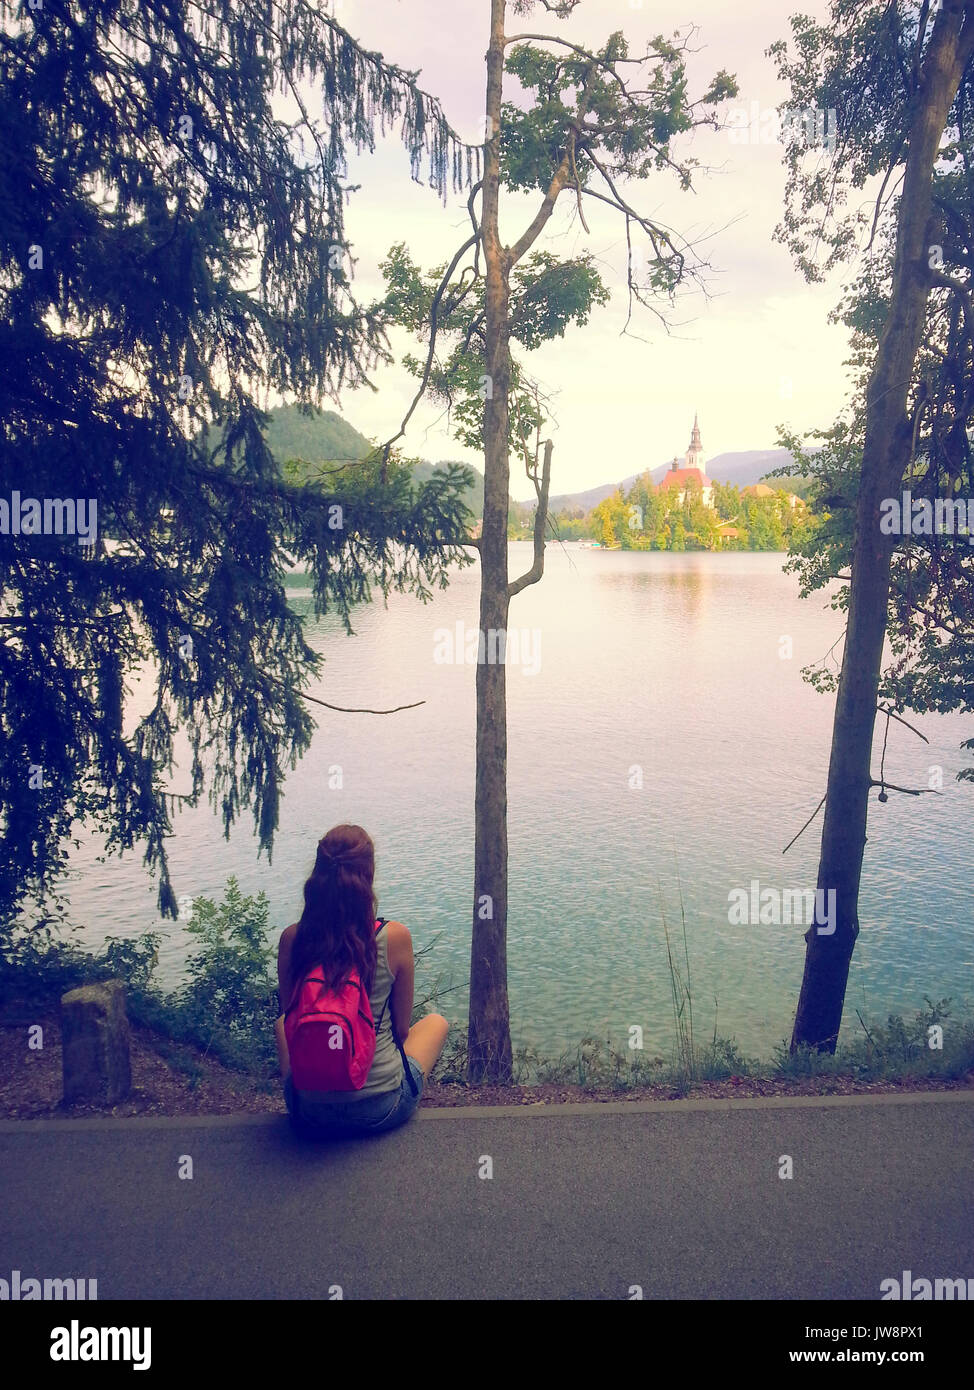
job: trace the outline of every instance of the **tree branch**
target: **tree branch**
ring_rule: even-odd
[[[483,181],[479,180],[472,188],[467,203],[468,212],[476,242],[475,246],[474,269],[475,276],[479,278],[480,272],[481,228],[478,222],[474,208],[474,201],[477,194],[483,187]]]
[[[920,737],[924,742],[929,743],[929,739],[918,730],[887,707],[878,704],[877,709],[891,718],[902,724]]]
[[[891,790],[906,794],[915,796],[925,794],[943,794],[932,788],[922,789],[910,789],[897,786],[888,782],[871,779],[869,783],[870,787],[879,787],[884,790]]]
[[[626,63],[636,65],[640,65],[647,60],[648,55],[640,58],[628,58],[618,57],[611,61],[560,37],[556,36],[534,33],[526,33],[505,37],[505,47],[518,42],[535,41],[550,42],[568,48],[582,56],[586,61],[594,63],[606,70],[611,72],[615,63]],[[621,83],[621,79],[614,75],[617,79]]]
[[[434,358],[437,333],[437,316],[440,302],[455,269],[466,252],[479,241],[477,236],[471,236],[457,252],[443,276],[431,303],[430,318],[430,340],[429,349],[422,379],[419,387],[397,433],[383,447],[382,482],[385,483],[389,453],[393,444],[404,435],[409,422],[427,388]]]
[[[535,473],[532,478],[538,497],[538,504],[534,521],[534,559],[531,569],[515,581],[508,584],[508,600],[525,588],[539,581],[543,577],[544,563],[544,537],[546,528],[553,442],[549,439],[545,445],[545,449],[540,486]]]
[[[569,146],[569,151],[571,158],[571,169],[572,179],[575,189],[578,214],[585,232],[590,235],[590,230],[585,217],[582,202],[582,189],[575,159],[575,149],[576,137],[574,131]]]
[[[516,243],[504,253],[508,268],[514,266],[534,243],[553,213],[554,207],[560,194],[569,182],[570,168],[569,150],[567,149],[553,177],[542,203],[533,221]]]
[[[826,800],[827,793],[822,798],[812,814],[800,830],[784,848],[782,854],[786,853],[813,821],[824,804]]]
[[[377,715],[385,715],[418,707],[426,703],[426,700],[408,704],[385,710],[381,710],[339,707],[307,694],[303,692],[299,692],[302,698],[320,705],[333,711],[351,713],[363,713]]]

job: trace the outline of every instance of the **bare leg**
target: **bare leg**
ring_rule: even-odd
[[[440,1014],[430,1014],[421,1019],[411,1027],[403,1045],[404,1052],[418,1063],[426,1078],[438,1059],[445,1043],[449,1027],[447,1020]]]

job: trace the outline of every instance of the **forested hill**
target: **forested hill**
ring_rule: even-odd
[[[270,421],[265,433],[267,443],[278,462],[282,465],[292,460],[302,460],[310,464],[330,463],[352,461],[365,458],[373,447],[369,441],[337,413],[329,411],[306,416],[295,407],[280,407],[270,412]]]
[[[295,406],[284,406],[271,411],[265,438],[275,458],[292,480],[304,482],[314,478],[322,464],[354,461],[365,458],[374,445],[337,413],[330,410],[306,416]],[[483,505],[483,475],[477,468],[471,468],[475,480],[463,498],[464,503],[475,517],[481,517]],[[413,475],[418,484],[428,481],[436,471],[447,467],[449,461],[431,463],[423,461],[413,464]]]

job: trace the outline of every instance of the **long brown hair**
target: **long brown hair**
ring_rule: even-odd
[[[374,846],[371,837],[358,825],[338,825],[319,840],[313,872],[304,885],[304,910],[295,932],[290,959],[290,997],[307,974],[320,967],[330,989],[340,987],[353,968],[358,972],[367,993],[371,992],[378,957],[375,941]]]

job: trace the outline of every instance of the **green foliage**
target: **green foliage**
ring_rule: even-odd
[[[400,586],[427,595],[466,554],[441,540],[463,533],[462,479],[430,489],[346,488],[343,526],[335,529],[328,497],[286,482],[262,433],[269,422],[256,403],[275,392],[312,404],[358,382],[387,354],[381,325],[351,294],[352,261],[344,224],[346,150],[371,147],[376,129],[398,125],[417,177],[426,156],[430,181],[441,193],[470,181],[478,153],[461,145],[412,76],[364,50],[309,0],[280,0],[272,13],[257,0],[222,7],[145,5],[106,0],[78,15],[60,0],[35,8],[5,4],[0,49],[0,357],[18,367],[0,374],[0,474],[26,496],[95,499],[98,541],[91,552],[70,536],[0,535],[4,634],[0,656],[0,921],[32,897],[56,913],[56,887],[76,825],[104,834],[111,853],[144,845],[148,867],[158,869],[160,911],[176,914],[165,849],[175,803],[167,796],[177,737],[189,739],[188,805],[207,795],[227,828],[249,807],[261,851],[271,852],[282,781],[309,744],[314,726],[299,693],[320,665],[284,595],[284,577],[296,559],[310,563],[318,606],[343,615],[376,587]],[[277,113],[279,90],[309,90],[318,110],[292,121]],[[154,686],[128,733],[126,680],[136,669]]]
[[[889,1014],[885,1027],[875,1024],[870,1028],[860,1019],[865,1037],[857,1041],[856,1054],[859,1065],[874,1070],[878,1067],[887,1068],[897,1073],[911,1069],[921,1063],[923,1071],[933,1064],[932,1051],[929,1045],[931,1026],[948,1024],[952,1013],[952,1001],[948,998],[935,1002],[924,996],[926,1009],[918,1011],[909,1023],[899,1016]]]
[[[607,548],[616,548],[622,544],[627,535],[628,527],[628,514],[621,489],[610,497],[605,499],[592,510],[592,517],[596,530],[596,535],[602,545]]]
[[[540,251],[533,254],[515,268],[512,279],[510,328],[512,337],[529,351],[556,337],[563,337],[570,323],[583,327],[588,321],[593,306],[607,304],[612,296],[601,280],[591,257],[585,256],[562,262],[549,253]]]
[[[642,1087],[660,1087],[686,1095],[694,1084],[762,1074],[768,1071],[757,1060],[746,1058],[733,1039],[720,1037],[715,1034],[711,1042],[695,1051],[692,1062],[670,1061],[658,1054],[647,1055],[641,1050],[615,1044],[610,1036],[603,1039],[588,1035],[555,1057],[546,1057],[536,1047],[523,1045],[515,1049],[513,1084],[578,1086],[588,1089],[611,1089],[623,1093]],[[465,1047],[462,1039],[450,1038],[437,1072],[437,1081],[462,1085],[466,1075]]]
[[[731,521],[737,517],[741,509],[740,489],[732,484],[722,484],[714,481],[714,508],[721,521]]]
[[[403,325],[422,339],[429,339],[435,297],[441,292],[436,318],[438,348],[432,362],[426,394],[451,409],[455,437],[468,447],[482,450],[485,382],[484,283],[466,269],[440,291],[446,265],[437,266],[425,273],[415,264],[404,243],[395,244],[381,265],[387,291],[376,312],[385,323]],[[587,254],[563,261],[539,251],[516,268],[511,280],[510,319],[512,341],[531,351],[553,337],[564,336],[569,324],[585,325],[593,306],[608,302],[609,294],[596,271],[593,258]],[[511,374],[510,431],[512,444],[522,452],[536,435],[543,418],[538,394],[518,359],[514,359]],[[426,355],[407,354],[402,361],[413,376],[422,380],[427,366]]]
[[[840,1074],[842,1069],[838,1048],[834,1055],[806,1045],[801,1045],[791,1052],[789,1043],[783,1042],[776,1045],[774,1049],[774,1069],[776,1074],[785,1077],[795,1079],[830,1077]]]
[[[92,954],[73,944],[41,931],[22,931],[16,934],[9,932],[0,935],[0,996],[41,1006],[54,1004],[63,993],[83,985],[118,978],[126,983],[130,1014],[132,999],[140,999],[148,994],[152,975],[156,967],[161,934],[149,932],[136,940],[107,937],[99,952]]]
[[[297,486],[314,486],[332,501],[346,506],[355,501],[360,509],[392,481],[412,484],[409,488],[396,491],[396,504],[405,514],[418,503],[415,515],[434,509],[429,519],[433,534],[441,524],[444,538],[454,529],[460,513],[452,503],[474,516],[482,512],[483,476],[478,470],[458,461],[436,464],[404,457],[399,450],[391,450],[387,462],[384,449],[370,441],[334,412],[309,412],[295,406],[277,408],[270,413],[265,438],[288,483]],[[439,521],[434,508],[438,499],[443,504]],[[425,485],[435,481],[435,486],[427,491]]]
[[[747,498],[744,505],[744,514],[749,533],[752,549],[759,551],[779,551],[784,549],[784,536],[779,517],[772,511],[760,505],[760,500]]]
[[[595,531],[590,519],[583,513],[562,509],[553,515],[549,513],[550,534],[553,539],[560,541],[576,541],[582,539],[595,539]],[[527,538],[527,531],[525,527],[525,538]]]
[[[252,898],[241,894],[236,879],[230,877],[220,906],[203,897],[195,899],[192,916],[185,929],[197,944],[187,957],[187,981],[172,993],[161,992],[154,979],[161,933],[146,933],[136,940],[109,938],[98,953],[89,953],[70,943],[25,932],[4,941],[0,950],[0,980],[4,995],[51,1005],[68,989],[108,979],[121,979],[125,985],[128,1017],[178,1042],[209,1052],[228,1066],[267,1076],[277,1067],[273,1025],[278,1013],[275,975],[271,967],[273,952],[268,945],[267,901],[263,892]]]
[[[108,939],[98,953],[89,953],[75,945],[35,931],[0,935],[0,996],[53,1007],[64,992],[79,985],[120,978],[126,986],[126,1006],[129,1017],[182,1047],[214,1056],[225,1065],[265,1080],[275,1078],[279,1067],[273,1026],[279,1013],[276,972],[276,941],[280,931],[269,927],[266,894],[243,895],[235,877],[228,878],[220,904],[201,896],[194,899],[191,917],[183,929],[193,942],[186,959],[186,980],[174,991],[164,993],[153,980],[162,934],[149,932],[136,939]],[[416,952],[416,994],[412,1019],[413,1023],[452,991],[444,985],[442,972],[433,973],[429,958],[437,944],[435,940]],[[163,1052],[176,1066],[193,1071],[192,1060],[175,1048]]]
[[[866,1081],[940,1077],[952,1080],[968,1075],[974,1067],[974,1021],[952,1021],[952,1002],[949,998],[935,1001],[924,995],[925,1007],[908,1020],[899,1015],[889,1015],[885,1024],[867,1022],[858,1014],[862,1035],[841,1046],[833,1056],[804,1047],[792,1054],[784,1041],[775,1050],[775,1074],[791,1077],[843,1075]],[[930,1048],[930,1029],[935,1025],[943,1027],[943,1048]]]
[[[861,465],[861,436],[843,420],[829,430],[813,432],[812,437],[823,441],[820,448],[809,450],[798,437],[786,431],[779,432],[779,441],[793,453],[793,471],[811,480],[808,495],[809,508],[801,525],[792,534],[786,570],[798,575],[801,596],[805,597],[831,583],[838,575],[848,575],[852,552],[854,520]],[[840,667],[831,654],[802,672],[805,679],[823,693],[835,692]],[[833,593],[830,605],[838,611],[846,611],[848,604],[848,584],[843,582]]]
[[[436,476],[445,474],[452,467],[464,469],[466,474],[470,478],[470,482],[458,495],[460,501],[473,518],[480,517],[483,511],[484,477],[482,472],[473,466],[460,461],[444,462],[434,464],[418,460],[410,460],[409,463],[414,483],[423,484],[431,481]]]
[[[699,490],[691,481],[684,501],[678,489],[655,487],[648,471],[636,479],[628,493],[621,489],[595,506],[582,520],[566,521],[564,512],[553,525],[554,533],[563,539],[591,536],[606,547],[633,550],[715,550],[723,548],[785,551],[789,539],[803,533],[807,521],[804,507],[793,510],[784,489],[778,489],[773,496],[756,498],[743,495],[735,485],[714,484],[713,507],[705,505]],[[729,539],[719,531],[721,522],[732,522],[744,533],[740,540]]]
[[[822,23],[805,14],[791,16],[792,48],[782,39],[767,49],[777,66],[779,79],[790,85],[789,110],[835,113],[837,158],[823,159],[820,150],[809,151],[808,133],[796,123],[785,143],[785,164],[788,172],[785,213],[775,238],[787,245],[808,279],[817,281],[858,251],[870,215],[862,198],[851,196],[903,156],[902,133],[912,96],[902,77],[913,70],[919,6],[832,0],[829,16]],[[925,22],[933,7],[922,6]]]
[[[885,1026],[870,1025],[868,1034],[841,1045],[834,1056],[803,1047],[792,1054],[784,1041],[773,1049],[773,1058],[767,1061],[746,1055],[734,1039],[719,1035],[716,1026],[708,1042],[693,1047],[679,1042],[671,1059],[589,1035],[554,1057],[543,1055],[536,1046],[519,1045],[515,1050],[513,1084],[579,1086],[588,1089],[613,1089],[623,1093],[645,1086],[663,1088],[671,1094],[688,1095],[700,1084],[732,1080],[818,1080],[823,1094],[843,1088],[843,1082],[867,1083],[915,1079],[952,1080],[969,1076],[974,1068],[974,1021],[952,1023],[946,1028],[943,1052],[929,1049],[927,1029],[931,1023],[950,1020],[948,1000],[934,1004],[927,998],[927,1007],[909,1021],[891,1014]],[[466,1038],[452,1033],[437,1070],[437,1081],[460,1085],[466,1082]]]
[[[269,935],[267,897],[262,891],[255,897],[242,896],[235,876],[228,879],[223,901],[219,906],[204,897],[194,900],[192,916],[185,929],[197,944],[187,959],[188,980],[175,997],[175,1010],[182,1024],[182,1036],[204,1043],[208,1049],[216,1043],[219,1056],[245,1062],[272,1061],[277,1052],[272,1029],[278,1012],[276,972],[271,966],[277,955],[268,944]]]
[[[891,5],[834,0],[824,24],[803,15],[792,19],[792,47],[780,41],[770,50],[791,90],[788,106],[836,112],[837,140],[830,160],[807,161],[799,134],[788,143],[786,214],[777,234],[789,247],[806,276],[813,280],[859,251],[868,222],[869,248],[831,317],[849,330],[852,391],[842,420],[810,437],[825,441],[817,457],[790,433],[780,435],[796,461],[790,471],[808,478],[808,523],[791,537],[791,564],[806,595],[841,577],[832,607],[845,610],[871,375],[890,312],[902,178],[921,73],[936,25],[959,27],[963,15],[928,4]],[[968,387],[974,371],[974,324],[970,323],[968,279],[974,249],[973,176],[968,156],[969,132],[974,122],[974,75],[968,65],[949,114],[933,172],[933,213],[929,229],[926,317],[912,369],[908,414],[899,427],[912,435],[910,457],[897,490],[931,506],[974,498],[974,461],[970,445],[974,398]],[[882,673],[878,697],[895,712],[974,712],[974,555],[966,535],[946,530],[928,535],[893,533],[887,632],[891,657]],[[851,194],[879,174],[890,194],[877,206]],[[820,689],[834,691],[839,671],[835,663],[805,673]],[[966,768],[958,778],[974,780],[974,768]]]
[[[546,191],[575,137],[572,152],[580,186],[587,187],[596,169],[592,154],[611,170],[612,178],[640,180],[673,164],[670,141],[696,124],[718,124],[709,108],[701,120],[696,117],[695,106],[713,107],[736,94],[736,82],[723,71],[717,75],[698,104],[687,101],[684,48],[656,35],[642,60],[633,59],[622,31],[616,31],[598,51],[550,53],[529,43],[512,46],[505,67],[532,97],[526,110],[506,102],[501,121],[501,175],[506,187],[521,191]],[[638,61],[645,63],[640,100],[626,93],[616,79],[615,66]],[[679,168],[681,183],[688,188],[694,161],[687,160]]]

